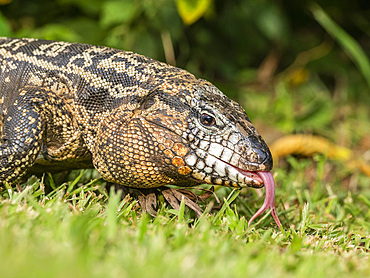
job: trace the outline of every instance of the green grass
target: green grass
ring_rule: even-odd
[[[205,213],[198,221],[186,208],[177,212],[163,205],[154,219],[140,212],[136,201],[129,199],[121,199],[120,194],[112,191],[108,193],[97,180],[84,185],[80,176],[47,194],[41,180],[31,179],[23,191],[18,192],[10,188],[2,190],[0,205],[0,255],[1,277],[349,277],[365,277],[370,275],[369,253],[370,247],[370,225],[369,216],[370,198],[369,179],[361,174],[352,175],[358,189],[354,192],[337,189],[343,183],[338,179],[323,181],[322,174],[329,165],[342,172],[342,166],[326,161],[324,157],[318,155],[314,160],[289,158],[288,163],[293,170],[279,169],[275,172],[278,185],[277,200],[279,216],[284,226],[284,232],[280,232],[268,215],[248,229],[247,220],[263,202],[254,189],[238,192],[222,188],[216,192],[220,197],[224,196],[224,202],[220,210]],[[308,168],[316,174],[311,178],[306,177]],[[212,204],[213,200],[208,205],[208,211]]]

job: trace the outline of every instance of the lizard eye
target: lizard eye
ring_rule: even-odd
[[[200,119],[201,124],[205,125],[206,126],[214,126],[216,122],[214,117],[206,113],[202,113],[204,114],[201,114]]]

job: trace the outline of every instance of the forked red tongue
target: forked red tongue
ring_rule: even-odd
[[[254,219],[255,219],[268,209],[271,209],[271,214],[279,228],[281,228],[281,224],[279,219],[278,218],[274,203],[275,195],[275,183],[272,174],[269,172],[263,171],[260,171],[256,172],[263,181],[265,189],[265,198],[264,203],[260,209],[254,214],[250,220],[249,219],[248,226],[249,226]]]

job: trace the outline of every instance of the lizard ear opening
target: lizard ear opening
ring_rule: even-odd
[[[144,110],[148,109],[154,105],[156,101],[154,97],[152,96],[148,96],[143,102],[141,106]]]
[[[155,97],[158,93],[159,92],[158,88],[157,88],[153,90],[145,97],[141,103],[140,108],[144,110],[146,110],[153,106],[156,102],[156,98]]]

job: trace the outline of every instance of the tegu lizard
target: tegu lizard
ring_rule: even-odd
[[[274,207],[274,181],[270,172],[273,165],[269,148],[254,127],[244,110],[239,104],[225,96],[221,91],[209,82],[198,78],[186,71],[135,53],[105,47],[74,43],[29,39],[0,38],[0,183],[14,183],[33,173],[59,171],[68,169],[95,168],[106,181],[133,188],[152,188],[170,184],[186,187],[204,183],[232,187],[261,187],[265,184],[266,192],[265,204],[251,219],[252,220],[270,207],[276,223],[281,226]]]

